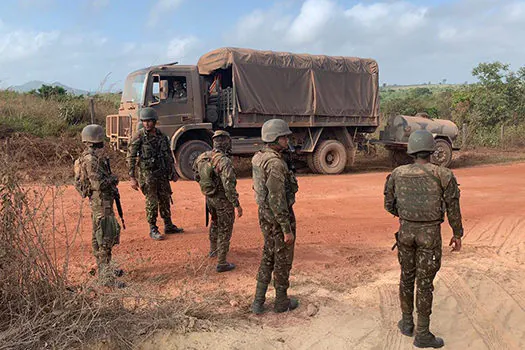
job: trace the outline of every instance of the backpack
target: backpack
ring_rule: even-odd
[[[208,151],[199,155],[195,161],[193,166],[193,170],[195,175],[195,180],[199,183],[201,191],[204,195],[209,196],[213,195],[217,190],[217,177],[215,174],[213,162],[213,151]]]
[[[90,197],[92,193],[90,187],[90,183],[82,162],[84,155],[83,153],[79,158],[74,161],[74,185],[76,189],[80,194],[83,198]]]

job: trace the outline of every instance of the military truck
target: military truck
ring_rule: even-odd
[[[407,116],[403,115],[393,116],[389,118],[384,130],[380,131],[380,135],[379,140],[374,141],[375,144],[382,144],[389,152],[392,165],[395,166],[411,163],[412,159],[406,153],[408,143],[408,139],[411,133],[417,130],[425,129],[432,133],[436,142],[436,151],[431,157],[431,162],[437,165],[448,167],[451,163],[454,150],[459,150],[457,143],[459,129],[452,121],[439,119],[432,119],[425,113],[419,113],[414,116]]]
[[[172,150],[175,156],[177,171],[182,178],[193,179],[192,164],[199,154],[211,148],[211,136],[214,130],[225,129],[232,135],[234,155],[249,156],[262,147],[261,127],[264,122],[273,118],[280,118],[286,121],[293,132],[292,138],[299,158],[305,161],[314,173],[337,174],[353,164],[357,144],[369,133],[373,133],[379,125],[379,98],[378,65],[373,59],[300,54],[233,48],[222,48],[207,53],[201,57],[196,65],[165,64],[146,68],[133,72],[126,79],[118,114],[107,116],[106,125],[107,135],[114,148],[125,151],[130,140],[141,126],[138,119],[140,109],[148,106],[157,110],[159,117],[157,127],[170,137]]]

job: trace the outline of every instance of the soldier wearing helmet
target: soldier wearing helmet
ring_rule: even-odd
[[[298,186],[294,173],[289,168],[283,157],[283,152],[289,148],[289,137],[292,133],[286,122],[280,119],[273,119],[264,123],[262,127],[262,140],[265,144],[262,150],[256,153],[252,159],[253,185],[258,206],[259,222],[264,238],[263,254],[257,277],[257,284],[255,297],[252,306],[252,312],[259,314],[263,312],[267,288],[273,276],[276,293],[274,312],[281,312],[289,311],[298,307],[298,300],[288,297],[289,277],[292,265],[296,232],[296,224],[293,207]]]
[[[195,177],[201,186],[206,197],[207,212],[211,215],[211,222],[209,232],[210,248],[209,257],[218,257],[216,271],[219,272],[226,272],[234,269],[235,265],[226,261],[232,234],[235,217],[235,209],[237,209],[237,217],[240,218],[243,213],[236,187],[237,182],[236,176],[231,158],[231,152],[232,144],[230,134],[223,130],[218,130],[212,135],[213,147],[212,151],[205,152],[196,159],[194,167],[196,175]]]
[[[434,336],[429,330],[430,316],[432,309],[433,281],[441,265],[442,248],[441,227],[446,212],[453,234],[450,244],[453,251],[460,251],[463,231],[459,200],[460,192],[456,179],[451,170],[431,164],[430,157],[435,149],[435,142],[432,134],[425,130],[417,130],[409,136],[407,153],[414,158],[414,164],[397,167],[387,178],[384,194],[385,209],[395,216],[399,217],[400,228],[396,238],[398,250],[398,259],[401,265],[400,294],[402,317],[398,324],[401,333],[411,337],[414,333],[413,311],[414,307],[414,286],[417,282],[416,294],[417,320],[414,343],[416,347],[425,348],[429,347],[436,348],[442,347],[444,343],[442,339]]]
[[[115,188],[118,183],[118,178],[111,174],[108,159],[103,149],[104,131],[101,126],[93,124],[85,127],[81,134],[82,142],[86,145],[86,149],[75,163],[75,187],[83,198],[88,197],[92,213],[92,248],[97,263],[99,280],[106,285],[115,285],[119,287],[123,286],[122,282],[116,283],[113,277],[122,275],[122,270],[111,270],[110,265],[113,245],[119,244],[120,234],[120,226],[117,221],[113,209],[113,205],[115,193]]]
[[[159,212],[164,222],[164,234],[182,233],[183,230],[172,223],[170,206],[172,191],[169,181],[177,182],[178,178],[174,164],[174,160],[168,137],[155,127],[158,119],[157,112],[152,107],[145,107],[140,112],[140,120],[143,126],[133,138],[128,149],[127,161],[132,188],[138,191],[139,186],[146,198],[146,215],[150,230],[150,237],[155,240],[160,240],[164,238],[159,231],[156,223]]]

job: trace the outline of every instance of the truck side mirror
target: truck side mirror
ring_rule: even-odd
[[[160,92],[159,90],[161,100],[166,100],[168,97],[168,81],[166,80],[161,80],[160,83]]]

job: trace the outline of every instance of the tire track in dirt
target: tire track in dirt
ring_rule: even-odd
[[[412,346],[412,339],[401,334],[397,327],[397,323],[399,320],[400,311],[399,302],[398,286],[390,284],[379,287],[378,288],[380,299],[380,310],[383,323],[383,327],[386,331],[383,337],[380,349],[389,350],[398,350],[405,349]]]
[[[489,280],[498,287],[502,290],[525,312],[525,292],[522,288],[522,283],[515,279],[511,277],[508,273],[504,274],[494,269],[495,264],[493,263],[489,266],[483,264],[475,260],[473,260],[468,263],[476,266],[476,270],[479,271],[483,278]]]
[[[489,349],[499,350],[504,349],[517,349],[519,348],[510,335],[500,325],[496,324],[490,319],[489,314],[478,302],[476,297],[465,281],[450,268],[445,268],[440,271],[438,275],[453,295],[476,331],[480,336]]]

